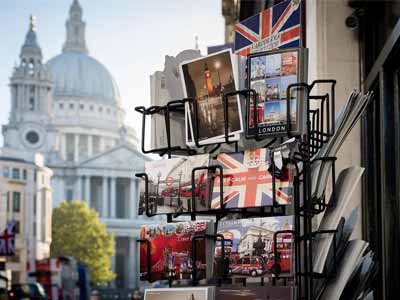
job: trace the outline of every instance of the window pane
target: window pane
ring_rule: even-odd
[[[20,179],[20,170],[17,168],[13,168],[12,171],[12,178],[15,179]]]
[[[9,177],[9,168],[8,167],[4,167],[3,170],[3,176],[7,178]]]
[[[27,171],[25,168],[23,171],[23,180],[27,180]]]
[[[18,192],[13,192],[13,212],[20,212],[20,193]]]

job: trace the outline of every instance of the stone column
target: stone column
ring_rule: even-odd
[[[129,216],[131,219],[135,219],[137,218],[138,210],[138,198],[137,185],[137,181],[135,177],[131,177],[130,180],[130,206],[129,204],[130,212]]]
[[[63,160],[66,160],[66,133],[61,132],[60,136],[61,140],[60,142],[61,154]]]
[[[111,177],[111,189],[110,187],[111,193],[110,198],[111,214],[111,218],[115,218],[116,216],[116,179],[115,177]]]
[[[90,208],[91,206],[91,178],[90,176],[86,176],[85,179],[85,199],[84,199],[86,202],[88,207]]]
[[[103,218],[107,218],[109,214],[108,215],[109,210],[108,205],[109,196],[108,187],[108,177],[103,177],[102,180],[102,216]]]
[[[74,137],[74,161],[77,162],[79,161],[79,134],[75,134]]]
[[[83,200],[82,189],[82,176],[77,176],[76,181],[76,193],[75,200]]]
[[[105,150],[105,140],[104,140],[105,138],[101,136],[99,136],[99,150],[100,152],[104,152]]]
[[[128,282],[128,288],[133,289],[137,288],[138,286],[138,276],[139,272],[138,263],[139,258],[138,255],[138,245],[135,238],[129,238],[129,253]]]
[[[34,110],[37,111],[41,111],[41,106],[40,106],[41,104],[39,92],[40,88],[40,86],[35,86],[34,93]]]
[[[89,134],[88,137],[88,156],[89,158],[93,156],[93,136]]]

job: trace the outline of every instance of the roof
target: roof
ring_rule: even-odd
[[[54,96],[56,101],[59,96],[76,97],[93,101],[97,101],[106,104],[113,104],[121,107],[119,89],[113,77],[104,65],[92,57],[85,53],[79,52],[67,51],[49,60],[47,64],[54,77]]]

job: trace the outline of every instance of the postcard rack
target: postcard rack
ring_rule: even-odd
[[[264,147],[274,151],[279,151],[280,145],[284,142],[289,142],[293,139],[297,147],[293,150],[288,158],[283,158],[284,166],[293,168],[294,174],[293,186],[294,190],[293,200],[294,230],[274,232],[273,238],[275,245],[280,235],[285,234],[292,234],[294,241],[294,268],[293,277],[282,277],[279,265],[279,253],[274,249],[274,266],[272,270],[272,285],[294,285],[297,289],[297,300],[317,300],[319,295],[314,292],[315,283],[325,282],[335,275],[337,267],[337,230],[313,231],[313,217],[325,211],[331,204],[327,203],[324,195],[318,198],[313,194],[312,187],[311,168],[318,162],[331,162],[331,176],[332,192],[331,199],[335,199],[335,165],[336,157],[318,157],[317,152],[328,144],[335,131],[335,80],[316,80],[310,84],[304,83],[297,83],[289,85],[286,92],[288,100],[293,90],[301,91],[305,94],[307,115],[306,130],[302,135],[294,136],[290,134],[291,125],[290,102],[287,100],[287,116],[288,132],[285,137],[277,137],[267,140],[263,135],[249,136],[244,135],[246,139],[252,139],[258,142],[266,141]],[[168,102],[166,106],[140,107],[134,109],[142,114],[142,152],[147,153],[156,153],[162,156],[166,155],[170,158],[174,155],[193,155],[206,152],[214,153],[221,147],[221,143],[202,145],[197,138],[198,134],[197,105],[193,99],[184,99]],[[195,220],[200,216],[208,215],[215,216],[215,229],[222,218],[232,214],[238,214],[243,218],[286,215],[287,206],[279,204],[276,200],[276,188],[275,181],[279,176],[279,172],[272,156],[269,164],[271,165],[273,205],[259,208],[239,208],[231,209],[225,207],[223,196],[223,169],[218,165],[194,168],[191,177],[191,201],[187,210],[172,214],[167,214],[167,222],[174,222],[177,216],[188,216],[191,220]],[[193,105],[197,134],[193,137],[197,148],[193,149],[171,145],[170,118],[170,112],[185,114],[185,104]],[[219,176],[220,190],[220,204],[218,208],[202,210],[198,208],[196,194],[197,184],[195,180],[195,173],[201,171],[207,171],[207,180],[212,181]],[[145,131],[146,117],[153,114],[159,114],[164,116],[167,135],[167,145],[165,148],[145,150]],[[326,269],[323,274],[313,272],[313,242],[318,235],[333,235],[333,265]],[[229,117],[228,102],[230,96],[239,95],[246,106],[246,111],[250,111],[250,105],[257,105],[257,91],[246,89],[223,95],[225,144],[234,144],[235,151],[239,151],[239,142],[232,140],[229,134]],[[229,266],[229,259],[225,257],[225,239],[219,235],[206,235],[193,239],[193,248],[198,239],[212,239],[222,244],[222,259],[220,259],[218,268],[222,273],[212,282],[216,285],[226,284],[230,282]],[[139,173],[135,175],[144,180],[144,202],[146,216],[151,217],[156,215],[149,197],[148,178],[147,173]],[[315,86],[328,85],[330,92],[322,94],[315,93]],[[196,267],[192,268],[191,285],[197,285]],[[253,107],[253,118],[255,128],[259,126],[255,107]],[[151,280],[151,268],[147,267],[147,278]],[[192,261],[196,261],[196,251],[192,251]],[[265,286],[264,277],[260,277],[260,284]],[[146,240],[137,240],[142,244],[147,245]],[[245,277],[242,284],[246,285]],[[149,256],[146,261],[151,262]]]

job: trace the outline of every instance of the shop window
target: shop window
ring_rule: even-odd
[[[13,200],[12,198],[13,204],[13,212],[17,212],[16,213],[20,212],[21,193],[19,192],[13,192]]]
[[[20,179],[20,169],[16,168],[13,168],[12,171],[12,179],[18,179],[16,180]]]

